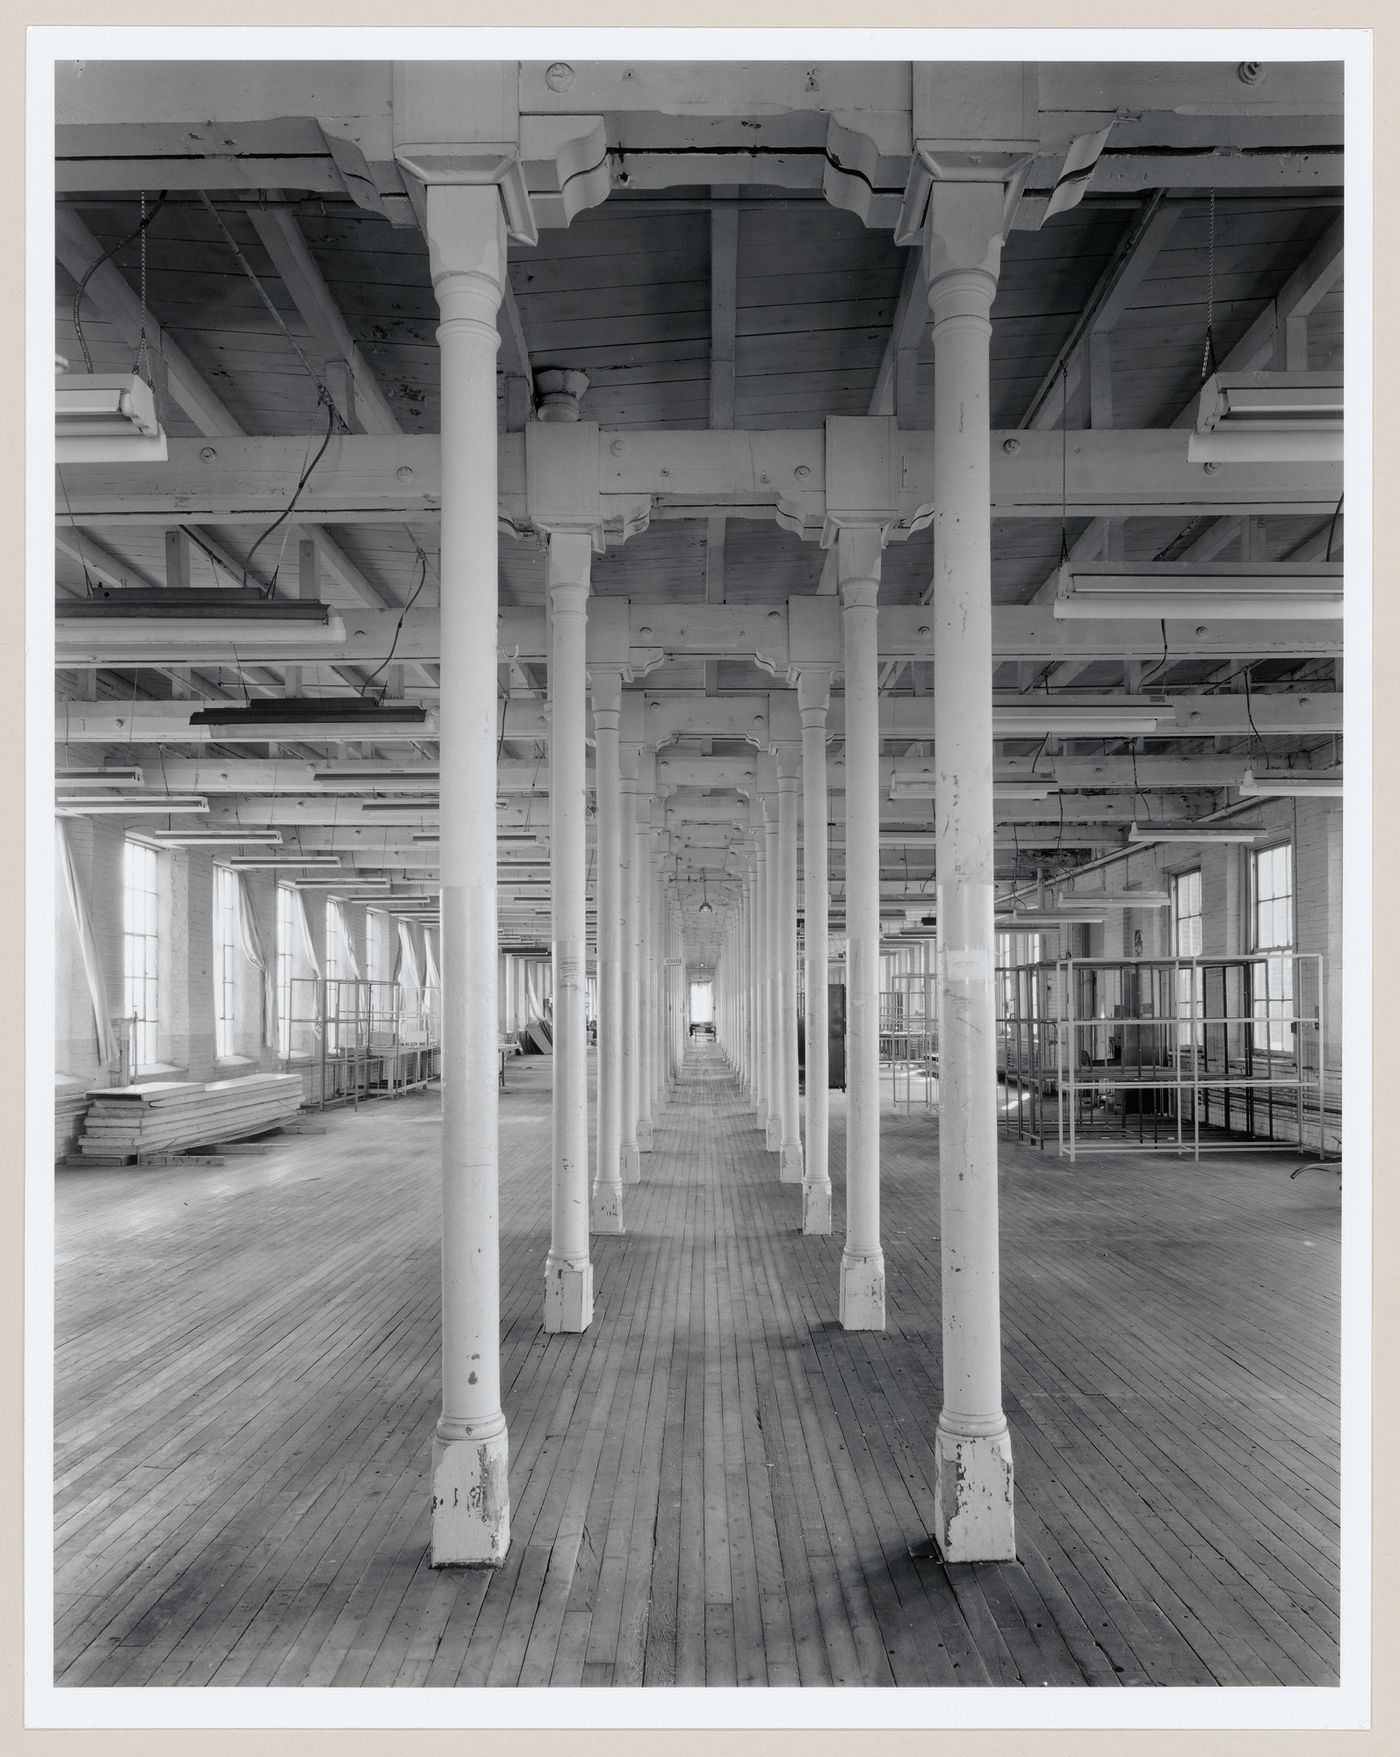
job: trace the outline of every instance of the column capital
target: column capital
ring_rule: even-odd
[[[876,607],[880,580],[884,534],[877,525],[854,525],[841,528],[836,538],[838,588],[843,608]]]
[[[506,286],[506,231],[499,203],[492,189],[466,185],[436,185],[428,191],[425,201],[424,230],[429,249],[430,273],[442,320],[438,335],[458,324],[475,325],[489,331],[493,350],[500,344],[495,318]]]
[[[779,792],[785,794],[794,793],[800,788],[802,755],[800,743],[784,743],[775,747]]]
[[[1007,217],[1007,196],[1004,184],[982,181],[936,181],[931,190],[923,238],[929,303],[935,322],[958,315],[987,316],[995,294]]]
[[[819,664],[794,668],[791,675],[796,685],[799,711],[804,729],[813,726],[824,727],[826,714],[830,704],[832,678],[837,668],[834,664]]]
[[[622,697],[623,667],[602,663],[589,665],[588,671],[592,701],[592,709],[595,727],[617,732],[620,726]]]
[[[406,173],[428,187],[450,185],[495,188],[512,239],[532,245],[538,241],[539,224],[567,225],[576,212],[605,200],[610,188],[604,118],[597,116],[521,116],[518,61],[395,61],[392,76],[392,134],[395,158]]]

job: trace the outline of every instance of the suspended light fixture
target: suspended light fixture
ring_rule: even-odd
[[[390,709],[363,698],[304,697],[260,699],[243,704],[221,704],[195,711],[190,717],[190,727],[207,727],[221,742],[349,739],[376,742],[394,738],[437,738],[437,718],[421,705],[397,703]]]
[[[1277,773],[1267,772],[1258,775],[1246,768],[1239,789],[1240,797],[1274,798],[1343,797],[1342,775],[1338,772],[1313,774],[1283,771]]]
[[[56,809],[60,815],[77,815],[163,813],[196,814],[209,812],[208,798],[191,795],[163,795],[150,794],[137,797],[107,796],[66,796],[57,801]]]
[[[1193,463],[1340,462],[1343,456],[1343,389],[1341,373],[1330,371],[1216,372],[1202,387],[1194,430],[1188,438],[1188,460]]]
[[[201,830],[152,831],[148,839],[166,846],[203,846],[276,845],[282,843],[282,832],[276,829],[247,830],[235,826],[230,828]]]
[[[342,866],[342,857],[335,853],[296,854],[285,853],[243,857],[239,856],[230,857],[225,863],[231,870],[246,871],[273,869],[313,869],[337,867]]]
[[[56,382],[56,462],[62,463],[167,461],[168,443],[156,412],[152,388],[137,373],[63,373]]]
[[[1005,778],[993,777],[993,791],[995,796],[1004,799],[1044,800],[1061,791],[1052,778]],[[896,771],[892,774],[889,798],[893,801],[935,798],[934,779],[931,771]]]
[[[1221,620],[1314,620],[1340,617],[1343,609],[1342,563],[1216,563],[1203,570],[1186,563],[1152,563],[1129,566],[1062,565],[1052,611],[1057,620],[1104,619],[1195,620],[1205,617]]]
[[[79,786],[84,787],[144,785],[144,771],[139,767],[122,768],[70,768],[57,771],[55,775],[55,786]]]
[[[1126,697],[1063,698],[1043,695],[1010,702],[993,702],[993,737],[1001,739],[1012,737],[1036,737],[1048,734],[1061,737],[1124,737],[1150,735],[1159,723],[1175,721],[1171,704]]]
[[[702,868],[702,900],[698,910],[699,915],[709,915],[713,913],[713,907],[708,900],[706,884],[706,876]]]
[[[1251,843],[1264,833],[1263,829],[1224,823],[1217,824],[1180,822],[1155,824],[1149,823],[1133,823],[1129,830],[1128,841],[1135,844],[1166,843]]]

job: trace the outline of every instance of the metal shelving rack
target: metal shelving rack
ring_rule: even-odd
[[[310,977],[292,979],[291,1040],[294,1052],[287,1064],[289,1071],[301,1071],[308,1087],[306,1102],[324,1109],[329,1104],[346,1102],[357,1105],[361,1098],[396,1097],[425,1086],[438,1077],[440,1065],[440,1013],[435,990],[423,991],[411,1006],[398,982]]]
[[[1169,1151],[1199,1159],[1202,1152],[1291,1148],[1327,1156],[1329,1077],[1325,1059],[1322,955],[1272,951],[1229,957],[1122,960],[1071,957],[1002,971],[999,1053],[1005,1086],[1004,1132],[1045,1146],[1053,1140],[1061,1156],[1124,1151]]]

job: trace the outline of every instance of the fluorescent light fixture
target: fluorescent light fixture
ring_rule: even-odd
[[[1151,620],[1325,620],[1343,615],[1343,573],[1341,563],[1279,563],[1215,563],[1202,570],[1185,563],[1151,563],[1127,567],[1062,565],[1052,611],[1057,620],[1145,618]]]
[[[282,831],[274,829],[247,830],[235,828],[226,829],[150,832],[150,840],[169,846],[207,846],[276,845],[282,842]]]
[[[498,843],[537,843],[539,839],[539,833],[535,831],[521,832],[498,830],[496,838]],[[415,837],[414,840],[426,839],[437,840],[438,836],[434,834],[431,838],[425,837]]]
[[[314,784],[332,786],[384,785],[425,786],[437,791],[440,784],[440,771],[434,767],[412,768],[366,768],[357,769],[324,768],[316,770],[311,777]]]
[[[438,812],[439,808],[439,800],[389,799],[366,799],[359,802],[361,811],[367,813],[406,812],[421,815]]]
[[[1150,908],[1170,906],[1171,899],[1167,891],[1139,891],[1109,892],[1088,892],[1061,898],[1055,907],[1063,911],[1071,911],[1080,907],[1095,909],[1106,907],[1113,908]]]
[[[295,887],[301,889],[325,889],[347,894],[353,890],[364,890],[387,891],[393,882],[388,878],[360,877],[349,871],[337,878],[307,878],[292,881]]]
[[[78,786],[82,787],[144,785],[144,771],[139,767],[123,768],[72,768],[56,771],[54,783],[58,786]]]
[[[1003,799],[1043,800],[1060,791],[1059,786],[1049,777],[1042,779],[1029,778],[1007,779],[993,778],[993,795]],[[931,772],[918,771],[908,772],[895,771],[892,775],[889,797],[893,800],[932,799],[934,795],[934,779]]]
[[[152,388],[135,373],[64,373],[56,381],[56,462],[165,461],[168,456],[166,437],[157,418]]]
[[[1058,910],[1049,909],[1042,911],[1024,911],[995,915],[994,920],[997,932],[1014,932],[1035,931],[1040,929],[1082,925],[1102,925],[1107,919],[1103,913],[1069,913]]]
[[[395,738],[437,738],[437,718],[422,706],[399,703],[389,709],[362,698],[265,698],[242,704],[219,704],[191,713],[190,727],[206,727],[220,742],[348,739],[375,742]]]
[[[1215,824],[1169,823],[1155,824],[1148,822],[1132,824],[1127,838],[1130,843],[1251,843],[1264,833],[1262,828],[1252,828],[1225,823]]]
[[[340,867],[342,863],[341,855],[332,853],[302,854],[284,853],[284,854],[241,857],[231,857],[224,863],[234,870],[246,871],[270,869],[308,869]]]
[[[63,797],[56,807],[60,815],[88,815],[105,814],[120,815],[144,813],[207,813],[210,807],[206,797],[192,795],[147,795],[128,797],[108,795]]]
[[[1188,461],[1197,462],[1341,461],[1343,454],[1343,383],[1339,372],[1254,371],[1217,373],[1202,386],[1194,432],[1188,438]]]
[[[1106,738],[1150,735],[1159,723],[1174,720],[1174,711],[1169,704],[1125,697],[1074,698],[1066,699],[1042,695],[1011,702],[995,702],[993,709],[993,737],[998,738],[1043,736]]]
[[[1275,798],[1298,797],[1340,797],[1344,794],[1341,773],[1310,773],[1296,771],[1264,772],[1256,775],[1252,770],[1246,768],[1239,787],[1240,797]]]

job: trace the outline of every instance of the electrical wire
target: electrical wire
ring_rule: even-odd
[[[136,229],[91,264],[79,281],[72,306],[72,320],[86,369],[90,374],[93,370],[93,360],[82,328],[80,308],[88,282],[96,272],[100,268],[119,252],[146,232],[166,202],[167,192],[162,191],[150,213],[144,215]],[[144,208],[144,191],[141,202]]]
[[[1330,562],[1332,558],[1334,540],[1342,511],[1344,496],[1340,496],[1329,526],[1325,555],[1325,560]]]
[[[1244,667],[1243,672],[1245,684],[1245,699],[1247,716],[1254,739],[1258,744],[1263,756],[1265,770],[1271,766],[1268,749],[1258,731],[1252,712],[1252,695],[1250,667]]]
[[[1150,678],[1154,676],[1166,666],[1169,660],[1169,650],[1167,634],[1166,620],[1162,619],[1160,624],[1163,646],[1163,656],[1151,669],[1139,678],[1138,686],[1139,692]]]
[[[328,412],[327,428],[318,451],[302,473],[288,507],[260,535],[244,559],[242,583],[246,587],[253,558],[264,542],[284,523],[291,517],[311,476],[320,462],[332,438],[337,417],[336,410],[327,393],[326,399]],[[264,596],[271,599],[275,590],[276,578],[274,573]]]
[[[361,691],[362,696],[366,689],[392,662],[405,619],[420,594],[427,577],[428,559],[426,552],[420,547],[415,547],[420,569],[418,581],[399,614],[388,655],[375,670],[362,680]],[[387,678],[378,698],[379,706],[383,704],[388,688]]]

